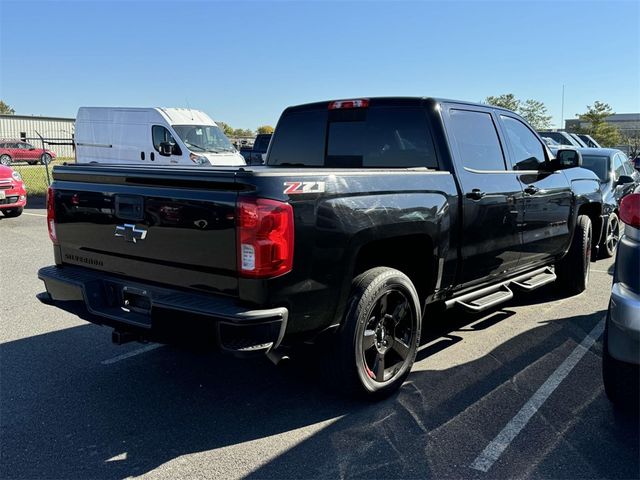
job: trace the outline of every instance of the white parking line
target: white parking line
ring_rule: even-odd
[[[473,462],[469,467],[483,472],[487,472],[516,437],[546,400],[577,364],[601,335],[604,329],[605,319],[603,318],[560,365],[502,430],[486,447],[483,451]]]
[[[100,363],[103,365],[109,365],[134,356],[148,352],[155,349],[164,346],[161,344],[150,344],[143,347],[129,352],[103,361]]]
[[[27,212],[23,212],[24,215],[29,215],[34,216],[45,217],[48,215],[43,214],[39,214]]]

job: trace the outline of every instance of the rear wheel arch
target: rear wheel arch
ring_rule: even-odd
[[[398,270],[406,275],[415,286],[422,304],[434,290],[438,272],[437,254],[432,236],[425,234],[406,233],[401,235],[397,235],[371,240],[358,246],[354,252],[351,271],[347,278],[351,279],[372,268],[384,266]]]

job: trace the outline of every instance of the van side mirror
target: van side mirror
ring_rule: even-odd
[[[582,156],[580,152],[576,150],[572,149],[559,149],[556,153],[556,158],[551,160],[551,164],[552,170],[559,170],[582,166]]]
[[[173,150],[172,144],[169,142],[161,142],[159,145],[159,150],[161,155],[165,156],[169,156],[172,154]]]

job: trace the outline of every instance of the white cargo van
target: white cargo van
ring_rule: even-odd
[[[198,110],[182,108],[125,108],[103,107],[82,107],[78,110],[75,129],[76,159],[78,163],[113,163],[200,165],[244,165],[245,161],[222,131],[208,115]]]

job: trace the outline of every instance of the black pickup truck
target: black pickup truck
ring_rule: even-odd
[[[193,168],[174,166],[81,165],[55,166],[48,196],[48,223],[56,264],[38,271],[48,290],[39,297],[89,321],[113,327],[113,341],[146,340],[169,342],[189,332],[239,356],[262,352],[276,360],[296,346],[315,344],[331,382],[345,391],[379,397],[398,388],[409,373],[419,345],[422,325],[434,319],[422,314],[429,303],[479,312],[512,298],[514,290],[529,291],[554,281],[567,294],[581,293],[588,283],[589,267],[602,227],[602,209],[597,176],[580,166],[581,156],[574,150],[559,150],[554,157],[533,129],[514,112],[484,105],[428,98],[375,98],[322,102],[286,108],[279,121],[264,166]]]

